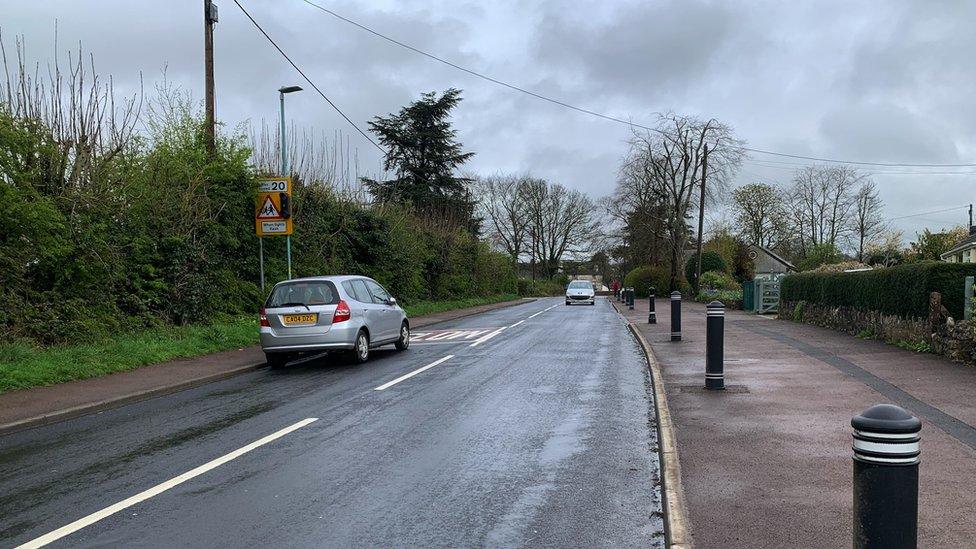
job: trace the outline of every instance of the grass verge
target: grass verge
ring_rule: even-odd
[[[178,358],[185,358],[252,345],[258,342],[257,317],[243,317],[220,323],[161,328],[121,335],[93,343],[77,344],[44,348],[18,343],[0,344],[0,393],[7,391],[94,377]]]
[[[514,300],[520,298],[514,294],[501,294],[493,296],[469,298],[465,299],[442,301],[423,301],[403,306],[409,317],[427,315],[447,311]]]
[[[120,335],[96,342],[43,348],[23,343],[0,344],[0,393],[8,391],[95,377],[179,358],[186,358],[258,344],[258,329],[256,315],[211,324],[167,327]],[[444,301],[426,301],[405,306],[408,316],[418,316],[517,299],[513,293],[494,296]]]

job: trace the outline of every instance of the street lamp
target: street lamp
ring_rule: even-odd
[[[280,108],[280,143],[281,167],[282,177],[289,177],[289,167],[287,162],[286,147],[285,99],[285,94],[302,91],[301,86],[285,86],[279,88]],[[288,274],[288,279],[292,279],[292,271],[290,235],[286,235],[286,247]]]

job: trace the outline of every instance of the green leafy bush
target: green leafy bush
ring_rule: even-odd
[[[741,293],[742,287],[733,277],[724,272],[712,271],[702,272],[700,286],[702,289],[706,289],[728,291],[737,291]]]
[[[704,290],[696,296],[695,300],[699,302],[706,303],[716,300],[722,302],[725,307],[731,309],[742,309],[742,291],[726,290]]]
[[[728,272],[728,267],[720,254],[714,251],[702,251],[701,272],[703,273],[711,271]],[[685,278],[689,281],[693,281],[697,265],[697,254],[693,254],[686,263],[685,268]]]
[[[657,266],[643,266],[632,270],[624,277],[624,286],[634,288],[636,297],[648,297],[650,288],[654,287],[658,295],[665,295],[669,293],[668,289],[670,284],[670,274],[665,267]]]
[[[930,292],[939,292],[942,297],[942,302],[953,318],[962,318],[963,310],[965,276],[976,276],[976,264],[933,262],[921,262],[862,272],[840,273],[811,272],[792,274],[785,277],[781,286],[781,300],[787,302],[805,301],[830,306],[843,306],[875,311],[903,317],[923,318],[928,316]]]

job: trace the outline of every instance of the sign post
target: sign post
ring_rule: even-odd
[[[264,290],[263,236],[286,236],[288,240],[287,244],[288,264],[288,278],[291,278],[290,236],[293,231],[293,225],[291,217],[291,204],[292,184],[290,177],[259,178],[255,206],[255,227],[260,245],[260,256],[261,286]]]

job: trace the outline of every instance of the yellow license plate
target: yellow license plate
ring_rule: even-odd
[[[313,324],[317,322],[317,314],[296,314],[294,315],[283,315],[282,319],[284,325]]]

